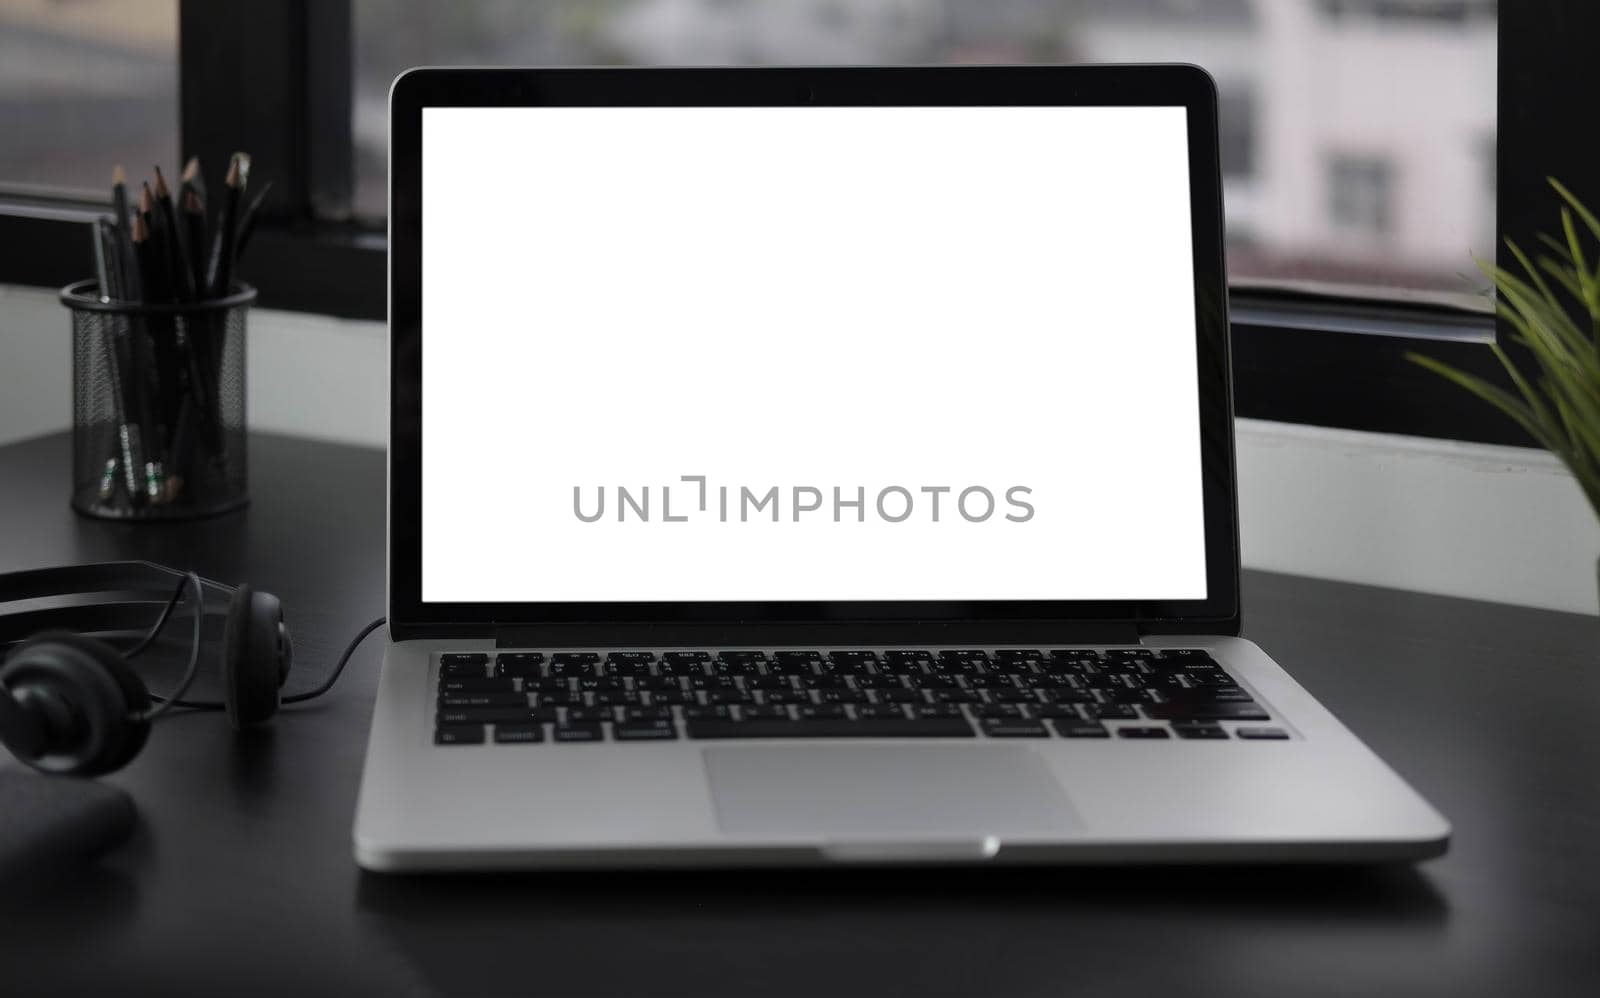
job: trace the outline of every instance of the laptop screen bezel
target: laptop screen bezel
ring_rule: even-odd
[[[389,317],[391,344],[391,429],[389,459],[389,623],[396,639],[553,626],[572,639],[592,627],[597,640],[619,625],[647,625],[666,638],[721,633],[731,626],[851,626],[915,641],[929,629],[992,624],[997,634],[1027,622],[1029,632],[1110,622],[1133,623],[1142,632],[1238,633],[1239,566],[1231,379],[1215,86],[1203,69],[1182,65],[1103,66],[799,68],[415,69],[397,78],[390,92]],[[1187,111],[1207,588],[1206,599],[1133,601],[658,602],[426,603],[422,600],[422,130],[422,109],[430,107],[648,106],[1182,106]]]

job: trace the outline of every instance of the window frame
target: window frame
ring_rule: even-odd
[[[352,219],[352,9],[350,0],[262,0],[250,3],[179,0],[180,144],[207,163],[221,162],[234,148],[250,149],[257,174],[274,179],[274,193],[252,247],[249,274],[269,307],[383,321],[386,307],[386,241],[382,230]],[[1241,417],[1350,429],[1526,446],[1534,443],[1499,413],[1404,358],[1417,349],[1511,387],[1487,346],[1508,332],[1489,312],[1435,302],[1335,294],[1322,289],[1235,287],[1231,292],[1235,406]],[[1583,40],[1600,33],[1600,6],[1580,0],[1522,0],[1501,4],[1498,15],[1497,234],[1529,245],[1555,222],[1557,207],[1545,177],[1559,176],[1582,197],[1600,205],[1600,157],[1565,120],[1570,97],[1586,86]],[[83,275],[92,219],[108,208],[102,201],[6,192],[0,187],[0,283],[61,286]],[[251,81],[251,100],[235,99],[239,80]]]

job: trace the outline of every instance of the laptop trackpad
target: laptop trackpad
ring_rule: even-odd
[[[726,834],[819,837],[847,840],[898,836],[947,840],[1063,833],[1079,826],[1061,787],[1038,755],[1023,746],[894,745],[859,746],[759,745],[706,749],[704,757],[719,825]]]

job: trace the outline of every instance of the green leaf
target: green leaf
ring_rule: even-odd
[[[1552,433],[1551,428],[1536,419],[1529,405],[1476,375],[1468,374],[1425,355],[1407,351],[1407,359],[1439,374],[1499,409],[1516,422],[1544,447],[1554,452],[1561,451],[1561,442]]]
[[[1587,209],[1577,197],[1566,187],[1553,177],[1547,177],[1547,180],[1565,202],[1581,217],[1596,239],[1600,239],[1600,219]]]

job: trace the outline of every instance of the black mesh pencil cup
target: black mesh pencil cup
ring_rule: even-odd
[[[101,300],[97,283],[90,279],[63,288],[60,298],[72,313],[74,391],[72,508],[84,515],[122,520],[172,520],[212,516],[247,504],[245,354],[247,313],[257,294],[249,285],[236,284],[231,296],[177,305]]]

